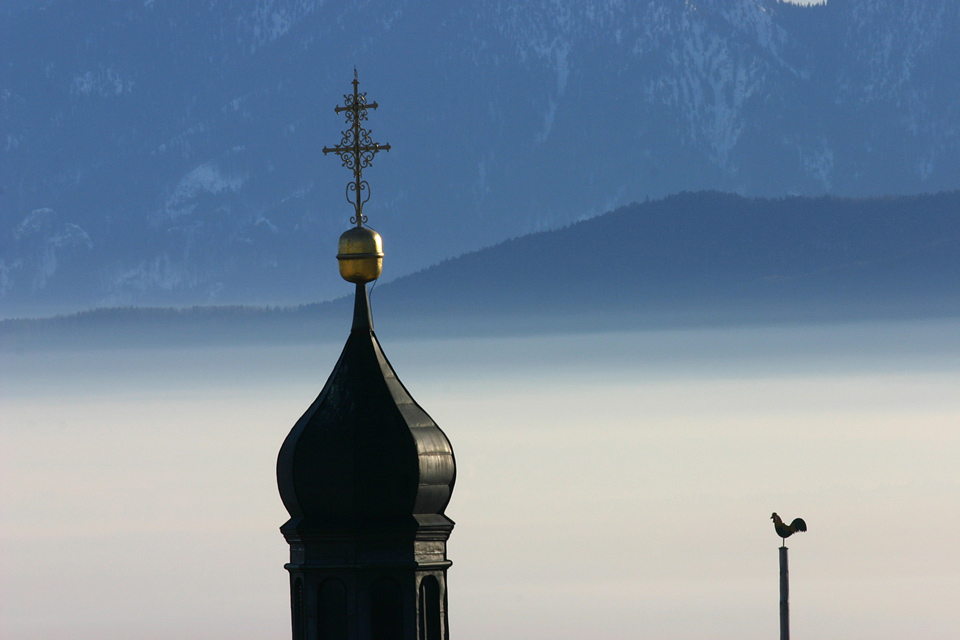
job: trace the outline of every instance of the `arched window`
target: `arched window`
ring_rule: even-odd
[[[394,640],[403,637],[403,615],[400,585],[393,579],[385,576],[379,578],[373,583],[370,594],[371,632],[371,640]]]
[[[347,640],[347,609],[346,590],[342,582],[336,578],[328,578],[322,582],[319,591],[319,640]]]
[[[441,640],[441,625],[440,592],[439,584],[435,576],[426,576],[421,580],[419,592],[419,640]]]
[[[301,578],[296,578],[292,592],[292,614],[293,640],[304,640],[303,602],[303,587]]]

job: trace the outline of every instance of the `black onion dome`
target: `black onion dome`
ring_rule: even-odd
[[[316,400],[294,426],[281,447],[277,467],[278,484],[283,503],[292,518],[281,528],[289,532],[358,531],[370,529],[415,529],[421,527],[449,527],[453,524],[443,513],[449,501],[455,480],[455,461],[451,444],[439,427],[413,399],[397,377],[372,330],[366,288],[359,283],[352,331],[336,366]]]

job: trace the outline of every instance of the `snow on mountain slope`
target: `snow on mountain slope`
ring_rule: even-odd
[[[826,5],[805,7],[769,0],[705,0],[630,2],[611,0],[482,0],[438,5],[397,0],[232,0],[221,2],[84,3],[77,0],[46,0],[0,6],[0,314],[45,313],[105,304],[284,303],[323,299],[340,291],[332,256],[350,212],[342,193],[349,174],[319,149],[337,141],[344,121],[333,113],[358,66],[362,88],[382,106],[368,121],[375,140],[393,144],[366,175],[374,189],[366,211],[386,240],[388,278],[515,235],[561,225],[634,201],[684,190],[719,189],[750,195],[915,193],[959,188],[960,154],[960,5],[950,0],[831,0]],[[27,236],[16,231],[39,210],[55,211],[59,222]],[[54,250],[65,224],[81,229],[87,240]]]

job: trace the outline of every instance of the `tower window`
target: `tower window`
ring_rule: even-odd
[[[295,578],[294,585],[292,592],[292,610],[293,640],[303,640],[304,636],[303,603],[303,586],[301,578]]]
[[[419,640],[441,640],[441,633],[440,589],[437,579],[433,576],[426,576],[421,580],[419,592]]]
[[[319,640],[344,640],[348,639],[347,630],[347,610],[346,591],[343,582],[336,578],[328,578],[321,584],[319,592]]]

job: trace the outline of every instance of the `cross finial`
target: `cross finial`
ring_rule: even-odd
[[[368,183],[362,179],[362,169],[371,166],[374,155],[381,150],[390,151],[390,143],[382,145],[371,141],[370,131],[361,126],[361,122],[367,120],[367,109],[378,109],[377,102],[367,103],[366,92],[358,92],[357,68],[354,68],[353,94],[344,94],[344,105],[335,107],[335,113],[345,112],[348,128],[342,132],[340,144],[334,147],[323,147],[323,154],[336,153],[342,159],[342,165],[353,171],[354,179],[346,186],[346,200],[355,206],[355,215],[350,221],[359,227],[368,220],[362,213],[363,206],[370,198],[370,188]]]

